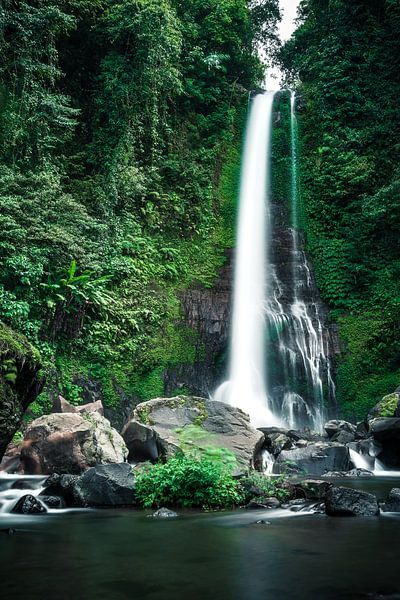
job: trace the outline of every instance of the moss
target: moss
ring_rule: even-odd
[[[379,410],[378,417],[393,417],[395,414],[399,400],[399,394],[393,393],[384,397],[379,404]]]
[[[31,365],[41,364],[40,354],[28,341],[23,335],[17,333],[1,322],[0,323],[0,359],[2,362],[8,358],[12,357],[22,364],[26,362]]]

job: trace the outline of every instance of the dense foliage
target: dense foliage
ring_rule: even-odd
[[[338,367],[338,396],[347,414],[361,416],[385,394],[392,391],[400,384],[400,261],[398,235],[400,229],[399,112],[397,108],[400,79],[400,4],[395,0],[353,0],[303,0],[300,5],[300,16],[298,30],[281,52],[281,59],[291,85],[296,84],[300,93],[299,113],[302,162],[302,200],[306,210],[306,231],[320,289],[324,299],[333,310],[333,317],[338,321],[345,351]]]
[[[166,366],[193,359],[195,333],[180,325],[179,291],[195,281],[210,286],[222,261],[224,248],[232,243],[234,179],[238,169],[238,151],[248,90],[259,82],[262,72],[255,46],[260,40],[272,49],[276,45],[275,28],[279,13],[277,0],[265,0],[252,6],[245,0],[29,0],[22,2],[4,0],[0,13],[0,246],[0,319],[27,336],[41,352],[47,366],[47,389],[35,410],[44,410],[51,395],[60,391],[72,402],[81,402],[83,384],[90,379],[99,384],[106,403],[114,406],[120,397],[149,398],[163,392],[162,373]]]

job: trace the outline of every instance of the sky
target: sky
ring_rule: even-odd
[[[279,27],[279,35],[282,41],[285,41],[289,39],[295,29],[295,25],[294,21],[296,17],[299,0],[280,0],[280,6],[283,17]],[[279,70],[275,68],[276,69],[270,69],[266,78],[266,89],[269,91],[280,89],[280,74]]]

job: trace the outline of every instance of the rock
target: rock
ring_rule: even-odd
[[[163,507],[154,512],[152,516],[152,517],[157,518],[175,518],[179,516],[178,513],[175,512],[167,508]]]
[[[75,506],[75,498],[74,491],[75,485],[79,478],[79,475],[59,474],[55,473],[49,476],[44,483],[44,488],[40,495],[61,497],[68,506]]]
[[[322,500],[325,498],[327,491],[331,488],[332,484],[328,482],[321,480],[305,480],[294,485],[294,491],[298,496],[302,494],[304,498],[308,500]]]
[[[282,451],[275,462],[273,469],[273,473],[306,473],[316,476],[320,476],[329,471],[344,470],[348,470],[350,466],[349,451],[345,446],[337,443],[326,443],[321,442],[309,445],[304,448],[298,448],[288,451]]]
[[[368,437],[369,433],[369,427],[367,422],[363,421],[362,422],[358,422],[356,426],[356,439],[364,439]]]
[[[40,392],[43,386],[43,380],[38,374],[41,367],[41,361],[38,352],[32,347],[24,336],[17,334],[0,322],[0,349],[1,361],[0,384],[0,459],[2,458],[16,431],[20,428],[24,413]],[[14,462],[17,467],[18,461],[13,458],[2,464],[1,469],[13,470]]]
[[[275,509],[280,508],[281,504],[277,498],[273,497],[257,497],[250,500],[249,503],[244,507],[247,509]]]
[[[380,506],[384,512],[400,512],[400,488],[392,488],[389,493],[385,503]]]
[[[112,428],[107,420],[95,412],[88,414],[76,414],[70,413],[45,415],[32,422],[27,429],[21,451],[21,462],[24,472],[36,474],[67,473],[71,474],[80,473],[97,464],[117,463],[124,462],[127,456],[127,449],[121,436]]]
[[[376,441],[380,443],[382,447],[382,451],[379,455],[379,459],[389,468],[395,468],[400,466],[400,418],[394,417],[380,417],[370,421],[370,432]]]
[[[374,473],[365,469],[359,468],[355,468],[348,471],[337,471],[327,472],[323,477],[330,478],[334,478],[355,477],[369,477],[374,476]]]
[[[159,455],[156,432],[150,427],[131,419],[125,426],[122,431],[123,438],[129,450],[128,460],[141,462],[148,460],[156,461]]]
[[[53,509],[62,509],[66,507],[66,503],[64,499],[58,496],[57,496],[40,495],[39,497],[42,502],[44,502],[47,507]]]
[[[392,418],[400,416],[400,405],[400,393],[397,389],[394,393],[387,395],[380,400],[370,411],[367,416],[367,421],[369,422],[374,419],[379,418]]]
[[[47,512],[45,507],[38,499],[33,496],[28,494],[20,498],[14,507],[11,512],[17,514],[44,514]]]
[[[289,450],[294,448],[294,442],[285,434],[281,433],[277,433],[269,436],[270,439],[266,438],[268,450],[276,457],[282,450]]]
[[[332,438],[342,432],[346,432],[346,433],[354,435],[356,431],[356,426],[346,421],[342,420],[330,420],[325,424],[324,428],[329,438]]]
[[[196,425],[198,430],[204,432],[203,438],[199,440],[196,435],[193,441],[194,446],[205,446],[209,445],[226,448],[234,453],[238,462],[238,472],[243,472],[260,460],[261,450],[264,440],[264,435],[250,424],[249,417],[241,410],[221,402],[190,396],[180,396],[173,398],[160,398],[143,403],[137,406],[123,430],[122,434],[129,448],[131,460],[155,460],[159,457],[166,458],[176,453],[178,449],[182,449],[181,433],[188,426]]]
[[[326,494],[325,505],[327,514],[333,516],[375,516],[379,514],[379,508],[377,499],[373,494],[344,487],[331,487]]]
[[[59,395],[54,401],[52,411],[54,413],[72,413],[76,414],[83,413],[91,413],[96,412],[102,416],[104,416],[104,411],[102,403],[100,400],[91,403],[85,404],[79,406],[75,406],[69,403],[66,399]]]
[[[267,525],[271,525],[271,522],[267,521],[260,519],[262,520],[257,520],[255,524]]]
[[[333,435],[330,439],[333,441],[343,444],[347,444],[355,441],[356,437],[355,434],[347,432],[342,430]]]
[[[74,493],[75,503],[81,506],[87,507],[126,506],[132,506],[136,504],[135,497],[135,478],[133,474],[132,467],[126,463],[117,464],[98,465],[86,471],[82,476],[78,478],[74,484]]]

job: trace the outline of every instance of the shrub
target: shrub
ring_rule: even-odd
[[[291,495],[291,493],[287,479],[283,476],[279,476],[269,477],[255,472],[241,480],[240,484],[242,491],[242,495],[246,503],[252,499],[274,497],[281,501],[287,500]]]
[[[243,494],[241,488],[224,465],[203,458],[195,459],[179,455],[168,460],[167,464],[158,464],[139,474],[137,478],[136,489],[136,495],[140,504],[145,507],[171,506],[188,508],[197,507],[207,509],[228,508],[241,503],[243,499]]]

